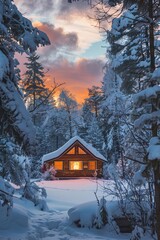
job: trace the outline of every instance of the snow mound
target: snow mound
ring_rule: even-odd
[[[78,205],[68,210],[68,214],[70,222],[71,223],[78,223],[76,224],[82,227],[93,227],[93,224],[96,217],[98,206],[97,202],[95,201],[91,202],[89,202]]]
[[[12,210],[7,214],[6,213],[6,206],[2,207],[1,205],[0,208],[0,213],[1,211],[0,218],[0,230],[9,229],[7,230],[14,229],[18,229],[20,231],[22,228],[23,230],[28,228],[28,216],[26,212],[26,209],[21,206],[18,204],[14,204],[14,206]]]

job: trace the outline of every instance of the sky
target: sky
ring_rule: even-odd
[[[14,2],[20,11],[25,17],[30,19],[34,25],[47,34],[52,45],[37,49],[37,53],[40,57],[40,61],[45,68],[47,73],[47,77],[46,86],[52,88],[54,79],[58,83],[64,83],[63,88],[67,89],[75,98],[81,104],[87,96],[88,91],[93,85],[100,86],[103,79],[103,67],[105,63],[105,53],[106,51],[104,37],[100,32],[98,27],[95,27],[96,23],[87,16],[92,16],[93,12],[86,1],[73,2],[71,5],[67,0],[16,0]],[[27,62],[25,56],[22,56],[20,60],[21,63]],[[25,71],[21,64],[22,72]]]

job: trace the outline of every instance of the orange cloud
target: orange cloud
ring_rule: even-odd
[[[88,95],[88,88],[89,88],[94,85],[100,86],[101,82],[103,78],[103,73],[102,69],[105,63],[100,60],[96,59],[88,60],[90,59],[80,59],[76,62],[72,63],[68,61],[68,60],[61,57],[61,58],[57,59],[52,65],[49,72],[49,77],[46,83],[47,87],[51,87],[53,83],[53,81],[54,77],[57,83],[61,83],[65,82],[65,85],[62,87],[68,90],[69,90],[79,103],[82,103],[84,100]]]

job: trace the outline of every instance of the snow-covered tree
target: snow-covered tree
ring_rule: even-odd
[[[27,69],[23,76],[24,76],[23,81],[24,100],[25,100],[27,108],[32,114],[33,121],[36,125],[38,124],[36,120],[36,118],[40,119],[38,118],[41,116],[41,112],[40,114],[37,113],[42,111],[39,110],[42,108],[44,112],[44,109],[48,107],[49,103],[49,91],[45,86],[44,79],[45,75],[43,66],[42,65],[38,60],[39,60],[39,56],[34,53],[27,57],[28,61],[25,65]]]
[[[68,126],[68,139],[72,138],[76,133],[76,128],[75,113],[77,113],[77,108],[78,106],[76,101],[71,94],[71,93],[65,90],[62,90],[59,96],[58,101],[58,107],[63,111],[66,116],[66,123]]]
[[[48,150],[49,153],[50,152],[55,150],[62,146],[68,139],[68,133],[69,129],[68,125],[68,121],[65,120],[68,118],[66,111],[60,108],[54,108],[50,113],[48,116],[48,118],[46,124],[44,124],[43,128],[45,129],[46,135],[46,139],[47,143],[46,154]]]
[[[88,95],[89,97],[84,101],[87,101],[88,105],[90,105],[91,111],[95,114],[96,118],[98,117],[100,110],[100,108],[102,100],[103,95],[102,94],[102,89],[100,87],[96,86],[92,86],[92,87],[88,89]]]
[[[26,18],[20,13],[15,5],[11,0],[6,1],[0,1],[0,10],[1,14],[0,21],[0,27],[1,43],[0,56],[1,62],[0,66],[1,70],[0,78],[1,82],[0,87],[0,111],[1,113],[0,118],[1,122],[6,122],[3,125],[2,132],[7,132],[9,127],[10,129],[9,133],[14,136],[19,143],[24,147],[28,144],[32,142],[34,132],[33,125],[31,121],[28,113],[25,108],[21,94],[19,90],[15,73],[14,66],[14,56],[15,52],[25,53],[34,52],[39,45],[46,45],[50,43],[48,38],[46,34],[33,27],[31,21]]]
[[[88,143],[91,143],[99,152],[103,153],[103,145],[104,141],[101,129],[100,128],[97,120],[95,116],[90,123],[90,124],[87,130],[87,136],[86,138]]]
[[[26,156],[25,156],[20,147],[12,142],[11,139],[10,139],[6,137],[1,137],[0,140],[0,176],[7,180],[12,182],[20,186],[21,185],[25,182],[28,178],[30,174],[30,166],[29,168],[30,163],[29,158]]]
[[[134,98],[134,111],[130,111],[132,114],[132,124],[135,120],[134,127],[131,129],[134,134],[133,136],[138,146],[139,156],[138,162],[143,162],[146,166],[145,175],[147,171],[148,182],[153,172],[154,186],[154,196],[156,217],[155,218],[155,223],[157,238],[160,239],[160,230],[158,226],[160,225],[160,201],[159,196],[160,196],[159,175],[159,156],[158,151],[155,159],[152,154],[152,150],[148,150],[148,145],[152,148],[154,145],[159,148],[159,107],[159,81],[160,77],[159,70],[159,30],[158,32],[159,24],[159,16],[158,11],[159,5],[159,1],[147,0],[149,1],[145,1],[145,7],[141,5],[142,1],[134,1],[138,4],[131,5],[132,1],[121,1],[127,9],[118,19],[114,19],[111,31],[108,36],[113,44],[112,53],[116,52],[116,57],[113,61],[114,69],[121,75],[123,83],[122,86],[126,93],[137,93]],[[133,157],[138,158],[134,154]],[[115,4],[119,3],[116,0]],[[150,139],[150,145],[149,145],[149,138]],[[149,194],[153,195],[153,192]],[[107,15],[105,19],[107,19]],[[152,157],[152,161],[150,161]]]
[[[126,117],[125,107],[126,103],[126,99],[125,97],[120,90],[121,84],[121,78],[114,71],[112,64],[112,62],[106,64],[105,69],[105,73],[103,81],[103,86],[102,86],[104,94],[103,98],[102,107],[102,111],[100,115],[100,127],[101,127],[104,138],[105,145],[104,149],[106,154],[106,156],[108,163],[112,163],[117,164],[121,160],[123,164],[123,153],[124,135],[123,130],[124,126],[124,122],[123,121]],[[122,166],[122,170],[124,173],[124,170]]]
[[[45,33],[32,26],[31,21],[26,18],[21,14],[12,0],[2,0],[0,3],[0,34],[1,38],[0,57],[0,82],[1,80],[0,89],[0,120],[1,124],[0,131],[0,175],[8,180],[20,185],[29,181],[30,176],[28,158],[22,155],[22,149],[29,153],[31,150],[31,145],[34,144],[34,140],[35,130],[29,114],[23,102],[23,97],[18,85],[20,79],[19,70],[17,69],[18,63],[15,57],[15,52],[30,54],[36,51],[38,46],[44,46],[50,44],[48,37]],[[4,180],[0,180],[0,189],[5,192],[0,196],[0,202],[1,206],[5,206],[5,204],[12,205],[12,199],[13,191],[9,189],[10,187],[8,183]],[[16,146],[17,142],[20,146]]]
[[[148,45],[148,33],[147,26],[139,26],[139,21],[145,21],[138,13],[138,8],[136,5],[132,5],[129,9],[122,14],[119,18],[115,18],[112,22],[112,26],[111,31],[108,31],[108,36],[107,38],[111,45],[110,54],[115,56],[112,62],[113,67],[116,72],[120,75],[123,80],[121,88],[122,88],[124,92],[128,94],[136,92],[142,88],[144,80],[147,80],[147,73],[149,72]]]
[[[81,112],[82,119],[81,123],[78,129],[78,134],[88,142],[90,142],[95,148],[101,152],[103,152],[103,146],[104,140],[100,126],[99,121],[101,110],[101,105],[103,96],[101,87],[96,86],[92,86],[92,87],[88,89],[88,95],[89,97],[85,99],[85,101],[82,107],[82,114]]]
[[[0,203],[1,215],[2,213],[2,209],[1,209],[3,206],[3,213],[4,211],[7,216],[8,216],[11,209],[12,209],[13,205],[13,196],[12,198],[14,191],[14,189],[9,182],[5,180],[0,176]]]
[[[87,132],[89,128],[90,124],[92,121],[94,117],[94,113],[91,111],[91,107],[87,100],[88,99],[85,99],[85,103],[84,101],[82,108],[81,113],[82,120],[80,125],[79,123],[78,130],[78,135],[83,139],[87,141],[88,134]]]

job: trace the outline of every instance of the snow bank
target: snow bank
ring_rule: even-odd
[[[106,211],[106,220],[104,225],[101,221],[102,220],[98,203],[96,201],[92,202],[90,202],[78,205],[72,208],[68,211],[69,220],[71,224],[75,224],[79,227],[84,227],[88,228],[95,227],[97,228],[101,222],[100,228],[107,224],[111,226],[115,225],[115,226],[119,232],[119,229],[116,223],[119,219],[124,219],[124,221],[130,218],[134,221],[135,218],[137,222],[139,219],[140,221],[140,211],[143,209],[139,209],[137,203],[132,199],[133,200],[127,199],[122,201],[124,202],[117,201],[119,200],[105,202],[104,207]],[[145,201],[143,201],[141,206],[146,213],[147,218],[149,219],[149,215],[150,213],[149,208],[149,204]],[[99,218],[100,215],[100,220]]]
[[[77,222],[81,227],[93,227],[93,224],[96,217],[98,206],[97,202],[95,200],[94,202],[90,202],[82,204],[81,204],[70,209],[69,209],[68,213],[69,219],[71,223]]]
[[[9,211],[9,213],[7,217],[6,210],[7,212],[6,206],[2,207],[1,205],[0,207],[0,230],[7,229],[9,230],[14,229],[18,229],[18,231],[20,231],[28,228],[28,216],[26,212],[26,209],[18,204],[14,204],[13,210]]]
[[[94,202],[89,202],[82,204],[76,206],[70,209],[69,208],[68,214],[70,222],[71,223],[75,223],[79,226],[84,227],[93,227],[99,214],[98,213],[99,207],[97,201],[92,201]],[[118,201],[112,201],[110,202],[106,202],[106,206],[105,207],[107,211],[108,216],[108,220],[118,217],[124,216],[123,215],[123,213],[121,209]]]
[[[92,218],[95,218],[97,213],[98,205],[95,199],[94,192],[98,182],[87,179],[78,179],[74,180],[45,181],[36,184],[45,187],[48,195],[47,204],[49,204],[50,212],[43,212],[34,207],[33,203],[27,200],[14,198],[14,208],[9,218],[2,218],[2,210],[0,207],[0,226],[3,222],[3,229],[0,227],[0,240],[41,240],[39,239],[48,240],[58,239],[73,240],[107,240],[119,240],[130,239],[131,235],[129,234],[117,234],[111,225],[107,225],[101,230],[93,228],[77,228],[74,226],[69,224],[68,219],[66,215],[69,208],[74,210],[69,210],[73,220],[77,219],[78,217],[82,218],[83,222],[86,226],[86,222],[91,222]],[[107,196],[108,203],[107,201],[108,213],[110,209],[110,214],[115,216],[120,214],[121,212],[118,207],[118,202],[110,202],[111,197]],[[100,186],[103,186],[103,181],[98,179],[99,190],[98,199],[102,198],[104,192]],[[113,188],[113,181],[104,180],[107,186]],[[151,236],[143,238],[143,240],[150,240]],[[80,204],[85,201],[85,204]]]

